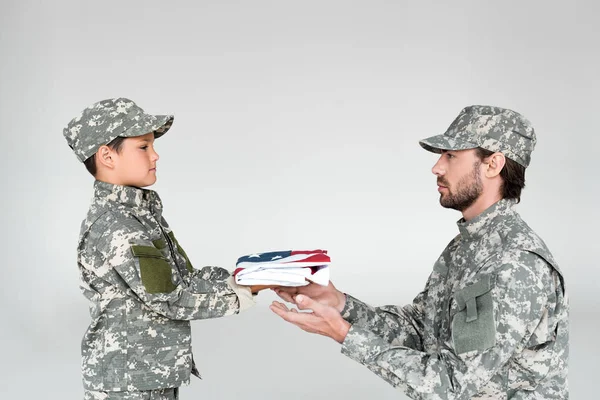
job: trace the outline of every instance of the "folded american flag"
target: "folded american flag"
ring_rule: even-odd
[[[288,250],[253,254],[241,257],[237,261],[234,273],[236,283],[243,285],[270,285],[293,286],[303,286],[309,283],[306,279],[322,285],[327,285],[329,281],[329,266],[331,262],[326,250]]]

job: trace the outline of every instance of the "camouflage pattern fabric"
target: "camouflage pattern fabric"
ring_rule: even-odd
[[[90,391],[85,391],[84,400],[179,400],[179,392],[178,388],[169,388],[171,389],[166,389],[147,391],[123,392],[112,392]]]
[[[349,295],[342,315],[352,325],[342,347],[342,353],[364,365],[383,379],[406,392],[410,398],[421,399],[568,399],[568,302],[562,275],[555,261],[544,243],[519,216],[515,209],[515,201],[503,199],[472,220],[457,222],[460,234],[453,239],[436,262],[424,290],[410,304],[403,307],[387,306],[374,308]]]
[[[491,106],[473,105],[463,109],[444,134],[431,137],[420,141],[420,145],[425,149],[432,152],[439,153],[443,150],[464,150],[479,147],[495,152],[502,152],[505,156],[526,167],[530,164],[532,150],[533,152],[537,139],[532,125],[527,119],[517,112],[503,108]]]
[[[190,372],[197,374],[192,358],[190,320],[220,317],[237,313],[255,303],[250,290],[236,285],[226,269],[215,267],[194,268],[162,215],[163,205],[157,193],[150,190],[122,186],[96,181],[94,185],[95,191],[87,218],[82,223],[78,252],[78,261],[81,288],[90,305],[91,323],[82,340],[82,364],[84,388],[90,391],[141,391],[176,387],[189,382]]]
[[[137,137],[154,131],[155,138],[159,138],[170,129],[174,119],[173,115],[154,115],[146,114],[143,109],[127,98],[115,98],[100,101],[84,109],[81,114],[70,121],[63,131],[63,135],[79,160],[82,162],[96,153],[100,146],[108,144],[117,137]]]

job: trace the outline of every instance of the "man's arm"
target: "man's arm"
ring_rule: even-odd
[[[342,318],[354,326],[360,326],[370,331],[391,343],[417,349],[422,349],[422,342],[423,328],[422,323],[424,303],[427,295],[427,285],[423,292],[416,296],[412,303],[403,307],[395,306],[372,307],[350,295],[345,294],[340,291],[330,282],[326,287],[311,283],[307,286],[296,288],[279,288],[275,291],[285,301],[296,303],[296,296],[301,293],[322,304],[331,306],[341,313]]]
[[[364,365],[395,386],[404,389],[409,396],[418,399],[467,399],[478,393],[497,371],[505,365],[515,352],[521,351],[543,315],[547,296],[541,276],[548,268],[544,261],[531,253],[521,252],[495,268],[495,286],[487,293],[485,303],[475,302],[476,306],[481,306],[480,315],[473,311],[472,304],[454,316],[452,336],[451,340],[440,343],[440,347],[434,354],[392,343],[377,333],[361,325],[341,326],[342,316],[330,307],[322,305],[308,298],[300,299],[299,308],[314,310],[309,314],[285,311],[279,303],[272,306],[273,311],[285,319],[309,331],[316,326],[324,330],[318,333],[338,339],[343,336],[342,353]],[[493,318],[486,320],[483,310],[488,299],[493,311]],[[483,337],[476,331],[470,331],[464,320],[473,319]],[[317,319],[311,321],[308,316]]]
[[[396,345],[412,348],[418,350],[423,350],[422,338],[423,336],[423,326],[422,322],[424,301],[427,295],[427,290],[423,290],[411,303],[402,307],[393,305],[378,307],[373,307],[347,294],[346,305],[341,315],[347,321],[355,327],[361,327],[379,336],[389,343]]]

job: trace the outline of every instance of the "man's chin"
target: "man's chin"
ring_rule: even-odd
[[[445,208],[449,208],[448,204],[447,195],[443,194],[440,194],[439,201],[440,205]]]
[[[445,208],[450,209],[458,210],[455,203],[449,202],[447,198],[444,198],[444,195],[441,195],[439,201],[441,206]]]

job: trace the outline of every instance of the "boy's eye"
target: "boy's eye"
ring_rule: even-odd
[[[454,158],[455,156],[454,155],[450,153],[446,153],[447,158]]]
[[[145,145],[140,147],[142,150],[146,150],[148,147],[149,146]]]

